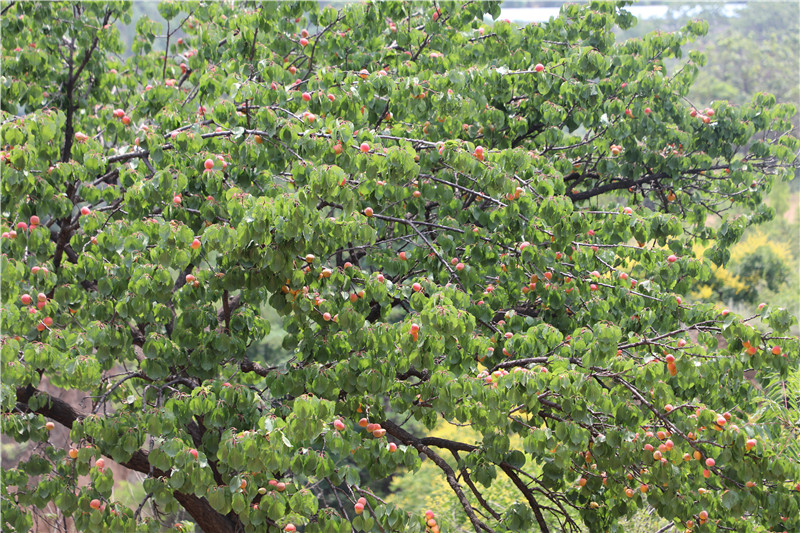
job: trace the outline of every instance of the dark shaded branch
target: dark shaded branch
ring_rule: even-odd
[[[612,191],[626,189],[657,181],[661,179],[665,179],[669,177],[666,173],[659,173],[655,174],[649,174],[637,180],[619,180],[612,182],[603,184],[591,189],[577,193],[571,192],[567,193],[567,197],[574,202],[591,198]]]
[[[240,365],[241,371],[246,373],[248,372],[252,372],[260,376],[265,377],[271,372],[277,370],[277,367],[265,367],[255,362],[250,361],[249,359],[245,359]]]
[[[443,471],[449,484],[453,490],[476,531],[482,530],[488,533],[494,533],[494,531],[490,528],[477,517],[461,486],[457,481],[455,472],[444,459],[424,444],[423,441],[417,438],[390,420],[382,422],[381,427],[385,428],[387,432],[403,443],[414,447],[419,452],[426,456]]]
[[[502,516],[494,510],[484,498],[471,479],[466,467],[462,467],[461,470],[461,474],[465,482],[483,508],[494,518],[499,521],[502,520]],[[460,463],[460,458],[457,451],[451,451],[456,461]]]
[[[532,490],[527,486],[513,470],[511,466],[506,463],[501,463],[499,466],[519,490],[522,492],[532,509],[540,530],[543,533],[549,533],[549,529],[547,525],[538,502],[534,498]]]
[[[222,533],[232,533],[236,532],[236,526],[231,520],[215,511],[205,498],[199,498],[191,494],[187,494],[175,491],[173,495],[180,504],[192,517],[204,531],[212,531]],[[70,404],[41,391],[31,386],[17,389],[17,405],[25,410],[29,410],[27,406],[30,399],[34,396],[43,396],[47,398],[47,402],[34,411],[72,429],[74,423],[83,419],[86,415],[75,410]],[[148,454],[141,450],[137,450],[128,461],[120,463],[125,468],[156,477],[169,477],[168,473],[151,467],[148,458]]]
[[[421,371],[411,366],[408,370],[402,373],[396,373],[396,379],[401,380],[405,380],[412,376],[424,381],[429,378],[429,373],[427,369]]]

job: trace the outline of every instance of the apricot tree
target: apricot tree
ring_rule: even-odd
[[[166,28],[142,17],[127,57],[116,24],[131,21],[131,3],[4,2],[2,12],[2,432],[33,449],[28,459],[3,470],[0,491],[3,529],[27,532],[38,515],[57,528],[97,531],[160,530],[159,513],[142,513],[151,504],[165,514],[183,508],[204,532],[265,531],[447,531],[441,516],[386,504],[370,483],[429,461],[439,469],[476,532],[617,530],[619,520],[648,505],[674,524],[696,531],[800,530],[797,411],[760,393],[766,380],[785,380],[798,361],[798,339],[787,334],[795,318],[769,304],[751,318],[682,299],[693,281],[709,278],[710,267],[692,254],[693,242],[708,244],[707,258],[722,265],[744,228],[773,216],[761,199],[776,179],[791,179],[799,142],[788,133],[794,109],[763,93],[742,108],[721,102],[696,110],[686,96],[704,57],[682,57],[682,44],[706,31],[705,23],[618,43],[612,29],[635,23],[624,2],[565,6],[559,18],[522,27],[500,19],[496,2],[421,3],[372,2],[324,8],[313,2],[161,3]],[[247,349],[270,331],[266,305],[280,312],[292,358],[284,364],[250,359]],[[116,499],[109,460],[144,476],[145,500],[130,508]],[[466,425],[480,437],[452,441],[424,434],[440,420]],[[519,493],[516,503],[499,508],[490,486],[502,477]],[[49,431],[69,427],[69,445],[52,446]],[[62,400],[63,391],[80,391],[83,401]]]

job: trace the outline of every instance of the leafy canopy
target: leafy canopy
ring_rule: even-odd
[[[788,179],[799,142],[787,133],[794,109],[763,93],[741,108],[722,101],[696,111],[686,97],[704,57],[682,57],[682,46],[708,29],[696,20],[680,30],[617,43],[612,29],[635,23],[622,2],[567,6],[550,23],[521,27],[500,19],[497,3],[360,3],[337,9],[312,2],[160,3],[167,28],[142,17],[127,58],[115,23],[130,21],[131,3],[3,2],[2,19],[2,432],[22,443],[39,443],[31,457],[1,472],[3,529],[26,531],[47,505],[82,531],[158,531],[160,522],[114,500],[108,459],[143,475],[148,500],[164,513],[184,509],[204,531],[440,531],[436,515],[386,504],[370,483],[430,461],[449,485],[475,531],[621,530],[618,521],[649,505],[663,518],[698,531],[799,530],[800,500],[795,414],[759,392],[765,375],[785,377],[798,360],[798,339],[785,335],[794,320],[785,310],[765,306],[755,320],[680,299],[695,282],[711,276],[691,251],[697,242],[721,266],[745,228],[773,216],[762,200],[775,179]],[[247,348],[268,335],[267,304],[282,316],[292,360],[280,365],[248,359]],[[462,440],[426,436],[441,419],[471,426]],[[516,489],[516,501],[500,507],[488,496],[499,481]],[[49,444],[48,421],[70,429],[67,446]],[[87,401],[59,400],[62,391],[84,391]],[[710,213],[724,220],[718,230],[705,226]]]

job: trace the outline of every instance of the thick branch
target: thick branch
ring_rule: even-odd
[[[187,494],[175,491],[173,495],[176,499],[200,526],[204,531],[224,533],[233,533],[237,530],[233,522],[213,509],[205,498],[199,498],[191,494]],[[39,407],[35,412],[51,419],[71,429],[74,423],[83,419],[86,415],[75,410],[70,404],[41,391],[31,386],[17,389],[17,405],[26,409],[28,402],[33,396],[45,396],[48,401]],[[169,477],[168,473],[151,467],[148,458],[148,454],[141,450],[137,450],[128,461],[119,464],[124,467],[147,475],[151,474],[156,477]]]
[[[577,193],[569,192],[566,196],[574,202],[591,198],[612,191],[626,189],[652,182],[670,177],[664,173],[658,173],[656,174],[649,174],[637,180],[620,180],[603,184],[591,189]]]
[[[507,463],[500,463],[500,467],[512,481],[517,488],[522,492],[533,511],[541,532],[544,533],[549,533],[549,529],[547,525],[538,503],[534,497],[531,490],[518,476]]]

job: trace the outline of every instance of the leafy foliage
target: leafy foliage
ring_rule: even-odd
[[[130,22],[130,3],[3,3],[2,154],[3,433],[21,442],[43,443],[30,459],[2,472],[2,519],[9,530],[28,530],[35,509],[52,504],[80,530],[159,530],[160,522],[112,499],[114,478],[105,458],[144,475],[147,498],[166,514],[183,507],[204,531],[440,531],[435,517],[384,502],[368,484],[430,461],[445,479],[475,531],[621,530],[620,520],[649,504],[664,518],[698,531],[800,528],[797,457],[783,455],[784,440],[798,435],[785,416],[756,417],[765,397],[747,378],[750,372],[786,379],[798,358],[798,339],[785,334],[796,320],[784,309],[765,307],[761,331],[736,314],[679,299],[712,272],[693,253],[694,243],[710,241],[706,256],[722,266],[745,229],[774,215],[761,201],[775,180],[790,179],[799,141],[787,134],[794,109],[763,93],[741,108],[723,101],[695,111],[684,102],[703,57],[682,57],[682,46],[708,29],[702,22],[618,44],[611,29],[634,24],[623,2],[565,6],[558,20],[522,27],[497,19],[498,4],[374,3],[322,8],[313,2],[243,4],[165,2],[158,7],[170,30],[142,17],[127,60],[114,22]],[[248,358],[248,348],[271,333],[267,304],[282,317],[290,359],[271,366]],[[426,436],[442,418],[471,426],[472,440]],[[49,446],[47,418],[70,429],[73,451]],[[91,405],[62,401],[52,389],[89,391]],[[516,499],[486,500],[496,482],[515,487]],[[718,229],[705,226],[710,213],[723,220]],[[158,39],[166,39],[168,54],[153,51]]]

